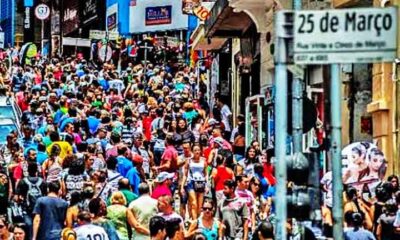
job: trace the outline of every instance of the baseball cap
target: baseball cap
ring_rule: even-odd
[[[173,178],[175,174],[174,173],[162,172],[160,173],[159,173],[155,180],[155,182],[160,183],[161,183],[167,180],[167,179],[171,179]]]

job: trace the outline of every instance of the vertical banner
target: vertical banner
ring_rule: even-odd
[[[32,7],[25,7],[24,10],[24,18],[23,22],[24,36],[24,42],[33,42],[34,40],[34,25],[33,12],[34,12]]]
[[[86,25],[89,24],[95,20],[99,17],[98,14],[97,5],[98,7],[97,0],[84,0],[86,1],[81,1],[81,7],[80,5],[81,11],[81,23],[82,25]]]
[[[106,14],[107,18],[107,23],[106,21],[108,31],[118,31],[118,10],[118,3],[116,3],[107,8]]]

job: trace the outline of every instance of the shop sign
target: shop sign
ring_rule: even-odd
[[[31,27],[31,8],[29,7],[25,7],[24,24],[24,29],[30,29]]]
[[[387,8],[369,8],[337,10],[298,11],[294,12],[295,16],[294,21],[294,60],[296,64],[320,64],[343,63],[364,63],[394,61],[396,56],[397,42],[397,26],[398,22],[397,17],[398,13],[397,8],[391,7]]]
[[[172,6],[170,5],[168,6],[148,7],[144,10],[146,11],[145,18],[145,25],[148,26],[154,25],[171,24],[172,20]]]
[[[87,1],[82,1],[82,24],[88,24],[94,20],[98,17],[97,10],[97,0],[85,0]]]
[[[89,39],[93,39],[98,40],[105,39],[107,36],[106,31],[96,30],[90,30],[89,35]],[[118,32],[110,31],[108,34],[108,40],[117,40],[118,36],[119,36]]]
[[[194,8],[193,7],[193,12],[196,17],[199,18],[200,21],[205,21],[208,17],[210,14],[209,10],[206,7],[202,6],[198,6]]]

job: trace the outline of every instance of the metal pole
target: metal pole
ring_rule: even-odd
[[[43,57],[44,45],[44,20],[41,20],[41,51]]]
[[[249,97],[253,96],[252,95],[252,77],[253,76],[249,75]]]
[[[145,60],[144,67],[144,75],[146,75],[147,69],[147,52],[148,44],[146,40],[145,42],[145,46],[144,59]]]
[[[332,140],[331,151],[332,171],[333,177],[333,238],[336,240],[343,240],[343,195],[342,171],[341,146],[341,83],[339,75],[339,64],[332,64],[331,67],[331,83],[330,81],[331,94],[330,98],[331,102],[331,115],[332,121],[331,142]]]
[[[275,28],[276,30],[276,47],[277,51],[275,57],[275,83],[276,93],[274,105],[275,113],[275,151],[276,163],[275,174],[277,179],[276,190],[276,212],[277,221],[276,230],[276,239],[286,239],[287,232],[286,228],[287,214],[287,199],[286,195],[287,191],[286,186],[287,177],[286,150],[287,128],[287,92],[288,88],[287,77],[287,70],[286,61],[287,49],[286,42],[284,38],[285,32],[284,28],[282,27],[285,23],[285,14],[281,11],[276,14]]]
[[[302,102],[303,86],[302,79],[298,76],[294,76],[292,83],[292,113],[293,111],[292,118],[292,125],[293,147],[293,153],[302,152],[303,122],[303,100]],[[302,6],[302,0],[293,0],[293,10],[301,10]]]

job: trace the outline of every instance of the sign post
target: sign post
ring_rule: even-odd
[[[294,46],[294,62],[298,64],[360,63],[393,61],[396,56],[397,40],[397,8],[360,8],[358,9],[335,10],[313,11],[299,11],[295,12]]]
[[[276,18],[276,45],[278,50],[275,55],[276,97],[275,107],[276,139],[275,151],[276,161],[277,192],[276,197],[280,200],[276,202],[277,216],[277,222],[276,235],[278,239],[286,239],[286,231],[285,226],[287,214],[286,197],[286,167],[285,156],[286,152],[287,104],[286,98],[287,90],[287,64],[291,63],[308,65],[323,64],[331,64],[331,81],[330,86],[331,94],[331,119],[332,124],[330,154],[331,154],[333,185],[333,239],[343,240],[343,201],[342,197],[343,191],[342,173],[341,144],[341,88],[339,64],[352,63],[393,62],[396,57],[397,45],[397,36],[398,12],[397,8],[362,8],[356,9],[309,11],[278,11]],[[293,56],[288,56],[288,50],[292,39],[293,41]]]
[[[45,4],[39,4],[35,9],[35,15],[40,21],[41,19],[41,51],[43,55],[44,47],[44,20],[46,20],[50,15],[50,8]]]

